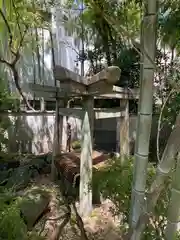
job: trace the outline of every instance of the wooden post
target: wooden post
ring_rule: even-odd
[[[120,120],[121,116],[119,117],[117,117],[116,120],[116,157],[119,157],[120,155],[120,150],[121,152],[120,147]]]
[[[41,111],[45,111],[45,107],[46,109],[44,98],[41,98],[40,101],[40,109]]]
[[[54,131],[53,148],[53,153],[51,167],[51,176],[52,180],[55,180],[57,176],[56,167],[55,169],[54,161],[56,156],[61,153],[61,149],[62,135],[63,122],[62,119],[63,118],[59,113],[60,105],[60,101],[58,100],[56,100],[56,111],[54,127]]]
[[[69,115],[65,115],[63,118],[63,130],[62,143],[63,141],[62,146],[62,150],[66,152],[67,150],[67,142],[68,136],[67,131],[68,133],[67,124],[69,119]],[[64,103],[64,108],[68,109],[70,108],[70,104],[73,99],[68,99],[70,100],[66,100]]]
[[[58,128],[57,133],[57,137],[58,135],[57,142],[57,154],[60,154],[62,152],[63,148],[63,138],[64,122],[64,118],[66,118],[59,113],[60,108],[58,108],[58,112],[57,117],[58,115],[57,130]],[[61,99],[58,103],[58,107],[62,107],[64,104],[62,100]]]
[[[92,179],[92,158],[93,138],[94,118],[94,109],[93,111],[94,106],[94,102],[93,97],[87,97],[83,99],[84,105],[84,116],[82,122],[82,142],[81,147],[82,145],[81,154],[80,177],[80,194],[79,192],[80,200],[80,215],[83,217],[87,216],[91,213],[92,209],[92,185],[91,187]]]
[[[61,147],[61,151],[62,151],[66,152],[67,148],[67,118],[64,114],[64,116],[61,115],[60,117],[62,122],[62,136]]]
[[[124,157],[129,155],[129,101],[128,99],[124,99],[120,101],[121,105],[121,106],[124,110],[124,115],[120,120],[120,154],[123,161]]]

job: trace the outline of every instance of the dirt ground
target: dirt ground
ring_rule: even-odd
[[[119,230],[118,232],[119,219],[113,217],[109,208],[113,207],[113,203],[109,200],[105,200],[100,206],[95,206],[90,217],[83,219],[85,229],[89,238],[90,239],[103,240],[101,239],[108,240],[120,240]],[[40,231],[42,236],[49,240],[56,240],[55,236],[59,225],[61,224],[62,220],[58,221],[59,220],[50,220],[52,219],[56,219],[62,214],[65,207],[60,201],[60,191],[59,186],[55,185],[50,179],[50,175],[44,175],[37,178],[34,182],[35,186],[48,189],[51,195],[51,199],[49,205],[49,211],[41,220],[37,225],[37,227]],[[60,239],[65,240],[67,239],[80,240],[80,232],[75,223],[75,216],[71,216],[71,220],[64,228],[61,234]],[[77,204],[77,210],[78,208],[78,202]]]

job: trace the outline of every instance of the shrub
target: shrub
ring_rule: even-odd
[[[0,239],[3,240],[15,240],[24,239],[25,234],[27,230],[24,222],[20,215],[20,211],[18,207],[16,199],[15,200],[12,196],[12,193],[3,191],[2,193],[1,191],[0,206]]]
[[[4,188],[0,188],[0,240],[40,240],[44,239],[44,238],[40,236],[35,232],[27,232],[27,228],[26,225],[21,217],[21,215],[19,207],[19,199],[14,197],[13,198],[14,193],[10,191],[6,191]]]
[[[93,181],[95,182],[97,187],[103,198],[107,198],[111,200],[115,205],[115,209],[111,209],[114,215],[122,216],[122,220],[121,229],[123,231],[127,231],[128,226],[128,220],[130,208],[131,192],[133,173],[133,158],[126,159],[124,164],[122,166],[120,158],[109,159],[109,163],[106,168],[101,169],[95,173],[93,177]],[[170,184],[167,184],[167,186],[161,195],[156,206],[155,211],[154,218],[150,222],[144,233],[144,240],[150,240],[154,239],[158,240],[163,239],[163,234],[166,224],[166,213],[169,199],[170,189]],[[151,183],[155,174],[155,168],[153,164],[149,164],[148,168],[147,185],[149,187]]]

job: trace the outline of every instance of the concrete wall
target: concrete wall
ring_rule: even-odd
[[[32,152],[36,154],[44,152],[52,151],[52,146],[54,130],[54,114],[50,113],[45,116],[40,115],[38,116],[21,116],[15,117],[10,116],[12,123],[7,132],[9,140],[9,150],[17,152],[18,150],[24,152]],[[117,118],[112,118],[110,119],[103,119],[95,120],[95,129],[94,134],[96,147],[108,151],[116,151],[117,140],[116,142],[118,132],[116,131],[117,127]],[[71,124],[72,130],[72,136],[73,140],[81,140],[81,120],[73,117],[68,120]],[[130,116],[130,128],[129,132],[130,146],[131,153],[133,153],[133,149],[136,132],[136,126],[137,116]],[[153,121],[151,137],[152,146],[151,148],[155,151],[154,143],[156,146],[157,122],[157,117],[153,117]],[[163,129],[161,136],[161,144],[162,146],[167,139],[170,132],[167,127]],[[63,137],[63,143],[65,148],[66,136],[66,120],[64,116]]]

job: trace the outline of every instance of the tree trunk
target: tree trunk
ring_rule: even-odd
[[[108,65],[109,66],[113,65],[111,63],[111,55],[109,46],[108,39],[106,38],[104,38],[104,45],[103,43],[104,47],[104,51],[106,55],[107,66]]]
[[[149,149],[149,143],[151,130],[152,114],[153,94],[154,68],[154,64],[156,48],[156,29],[157,7],[157,0],[145,0],[144,3],[145,7],[143,20],[142,25],[141,42],[142,54],[141,59],[143,63],[141,67],[141,79],[140,96],[138,113],[137,130],[137,135],[135,147],[135,154],[134,171],[132,192],[131,201],[131,223],[132,227],[136,224],[142,210],[142,206],[144,202],[144,197],[146,182],[147,169]]]

